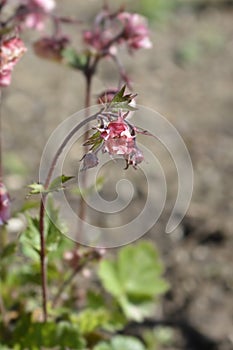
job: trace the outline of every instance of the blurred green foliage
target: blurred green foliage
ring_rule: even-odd
[[[40,278],[38,218],[27,214],[27,227],[18,239],[7,244],[0,252],[1,264],[2,297],[6,310],[4,317],[0,316],[0,336],[1,340],[0,349],[26,350],[25,349],[35,350],[44,348],[48,349],[101,350],[147,350],[144,344],[134,337],[114,336],[115,332],[124,328],[130,320],[142,321],[151,314],[154,309],[154,302],[168,289],[168,285],[163,276],[164,268],[157,251],[153,244],[147,241],[142,241],[134,245],[121,248],[114,259],[103,258],[97,267],[98,275],[100,279],[98,285],[91,284],[86,292],[85,305],[82,309],[77,308],[76,303],[77,284],[75,280],[71,280],[67,287],[69,297],[65,303],[60,298],[58,307],[49,304],[49,320],[46,324],[41,322]],[[74,244],[61,233],[58,228],[62,226],[60,222],[58,211],[49,200],[48,209],[50,214],[46,216],[45,227],[46,247],[49,258],[48,267],[48,279],[50,290],[50,298],[56,296],[62,283],[69,279],[78,265],[70,266],[70,272],[64,261],[64,253],[74,248]],[[88,248],[81,248],[79,261],[83,261],[81,255],[86,256]]]

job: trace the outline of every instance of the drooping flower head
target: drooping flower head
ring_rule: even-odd
[[[137,134],[141,133],[146,135],[150,135],[145,131],[141,131],[127,120],[130,111],[134,108],[130,104],[135,97],[135,95],[129,94],[125,94],[125,86],[115,94],[111,102],[106,104],[106,110],[101,112],[99,116],[99,125],[95,129],[95,134],[91,135],[84,145],[87,146],[91,146],[88,152],[83,158],[83,165],[82,170],[95,167],[99,164],[97,155],[100,150],[104,153],[107,153],[111,156],[121,156],[126,162],[126,169],[131,165],[135,168],[145,159],[142,152],[138,147],[136,142]]]
[[[26,51],[26,48],[23,42],[19,37],[16,36],[2,41],[0,49],[0,86],[3,87],[9,86],[11,82],[11,77],[14,66],[15,66],[22,56]]]
[[[1,181],[0,184],[0,226],[5,224],[9,219],[10,217],[10,199],[9,195],[5,186]]]
[[[102,151],[107,153],[112,156],[117,155],[121,155],[126,161],[126,168],[131,165],[136,168],[138,164],[142,162],[144,158],[142,153],[139,149],[136,144],[136,128],[132,125],[126,120],[124,115],[120,115],[117,120],[111,121],[103,127],[97,128],[100,132],[100,136],[103,140],[103,146]]]

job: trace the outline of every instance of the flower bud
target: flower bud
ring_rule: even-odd
[[[85,154],[83,158],[82,157],[83,165],[81,171],[88,170],[86,169],[92,168],[98,165],[99,161],[95,153],[91,152],[87,152],[89,153]]]

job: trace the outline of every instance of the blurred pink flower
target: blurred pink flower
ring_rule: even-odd
[[[120,12],[117,17],[120,22],[122,23],[123,27],[123,34],[121,39],[120,37],[120,42],[122,42],[122,37],[126,42],[127,44],[130,49],[138,49],[143,48],[147,49],[152,47],[152,43],[149,38],[149,33],[148,26],[146,18],[138,14],[134,13],[133,14],[126,12]]]
[[[14,67],[17,63],[21,57],[26,51],[26,48],[23,42],[20,38],[16,37],[11,38],[3,41],[0,48],[0,86],[5,87],[10,85],[11,81],[11,75]]]
[[[83,37],[84,43],[91,47],[91,48],[98,53],[104,53],[105,55],[110,54],[115,55],[116,51],[116,47],[113,44],[109,45],[111,42],[113,38],[113,36],[110,30],[106,29],[107,30],[104,30],[98,27],[96,27],[92,30],[87,30],[83,32]]]
[[[54,0],[22,0],[22,7],[20,7],[20,11],[18,13],[18,19],[23,22],[26,27],[29,28],[35,29],[40,31],[44,29],[44,22],[46,18],[47,15],[55,8],[56,4]]]
[[[10,199],[9,195],[5,186],[1,181],[0,184],[0,226],[5,224],[9,219],[10,217]]]

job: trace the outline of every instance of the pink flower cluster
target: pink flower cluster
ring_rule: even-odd
[[[99,15],[92,30],[84,31],[83,36],[84,41],[87,45],[93,49],[99,54],[109,54],[113,55],[116,51],[116,44],[126,44],[129,50],[136,50],[141,48],[145,48],[147,49],[152,47],[152,44],[149,38],[149,32],[146,18],[138,14],[134,13],[132,14],[128,12],[119,12],[113,15],[105,11],[101,16]]]
[[[20,22],[23,22],[26,27],[29,28],[35,29],[40,31],[44,29],[44,22],[46,18],[47,15],[55,8],[56,4],[54,0],[23,0],[21,1],[22,5],[18,13],[18,18]]]
[[[0,184],[0,226],[3,225],[9,220],[10,216],[10,200],[9,195],[4,184],[1,181]]]
[[[20,38],[16,37],[12,37],[12,38],[2,41],[0,49],[0,86],[3,87],[9,86],[11,82],[11,77],[14,66],[15,66],[21,57],[25,52],[26,48],[23,42]]]

